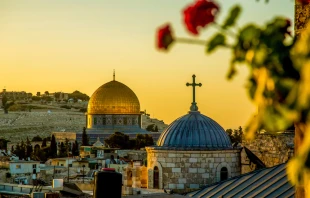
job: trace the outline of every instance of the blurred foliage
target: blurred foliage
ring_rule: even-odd
[[[228,79],[232,79],[236,76],[239,66],[246,66],[250,72],[246,82],[246,89],[250,98],[257,106],[258,112],[250,118],[245,129],[245,137],[252,139],[258,131],[263,130],[269,132],[276,132],[285,130],[293,125],[297,126],[298,131],[301,135],[301,139],[300,148],[293,159],[288,163],[288,178],[295,184],[305,184],[305,182],[310,181],[310,141],[310,27],[305,30],[298,38],[294,38],[290,32],[291,24],[288,19],[281,17],[277,17],[262,25],[258,25],[253,23],[240,27],[235,26],[242,7],[238,6],[233,7],[222,24],[215,22],[213,24],[219,31],[204,42],[206,49],[206,53],[211,53],[220,47],[231,48],[232,56],[227,76]],[[193,39],[182,39],[174,38],[175,42],[198,43]]]

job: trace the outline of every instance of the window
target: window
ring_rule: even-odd
[[[94,121],[94,125],[97,125],[97,118],[95,116]]]
[[[21,169],[21,165],[16,165],[16,169]]]
[[[228,171],[226,167],[222,167],[220,173],[220,181],[227,180],[228,178]]]
[[[153,188],[155,189],[159,189],[159,170],[157,166],[154,167],[153,178]]]
[[[113,124],[116,125],[117,123],[117,119],[115,118],[113,118]]]
[[[36,168],[36,164],[33,164],[33,169]]]
[[[127,125],[127,118],[126,117],[122,118],[125,119],[123,121],[124,125]]]
[[[103,116],[102,121],[103,125],[106,125],[106,118],[104,117]]]

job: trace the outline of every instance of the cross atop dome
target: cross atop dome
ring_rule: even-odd
[[[201,87],[203,85],[200,83],[196,84],[195,80],[196,76],[194,75],[196,74],[192,75],[193,81],[192,83],[186,83],[186,86],[192,86],[193,88],[193,102],[190,104],[192,104],[190,108],[190,111],[198,111],[198,107],[196,102],[195,99],[195,87],[197,86]]]
[[[115,68],[113,71],[113,81],[115,81]]]

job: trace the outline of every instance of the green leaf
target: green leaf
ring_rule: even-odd
[[[209,53],[213,52],[216,48],[216,47],[220,46],[224,46],[226,41],[226,37],[222,34],[220,33],[218,33],[210,39],[207,44],[206,52]]]
[[[231,9],[229,14],[225,21],[224,20],[223,28],[226,28],[234,25],[241,12],[241,7],[238,5],[235,6]]]

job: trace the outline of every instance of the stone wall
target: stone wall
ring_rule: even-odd
[[[186,192],[195,189],[197,189],[206,184],[210,184],[215,182],[220,181],[220,172],[222,167],[226,167],[228,170],[228,178],[240,175],[241,171],[240,158],[240,149],[215,151],[191,151],[169,150],[160,150],[155,147],[147,147],[148,179],[148,188],[154,188],[154,169],[156,166],[159,170],[159,189],[166,188],[173,189],[179,192]]]
[[[296,1],[295,6],[295,32],[296,36],[300,36],[299,35],[305,28],[306,30],[306,25],[310,17],[310,4],[302,6],[301,4]]]
[[[275,135],[263,134],[257,135],[254,140],[243,140],[242,145],[246,147],[254,153],[267,167],[271,167],[279,164],[287,162],[289,158],[293,156],[294,152],[294,133],[284,134]],[[246,173],[254,170],[255,168],[254,164],[249,165],[249,161],[244,150],[242,150],[241,155],[242,173]]]
[[[120,157],[128,157],[129,160],[138,161],[144,161],[146,159],[147,155],[146,151],[144,150],[116,150],[117,155]]]

